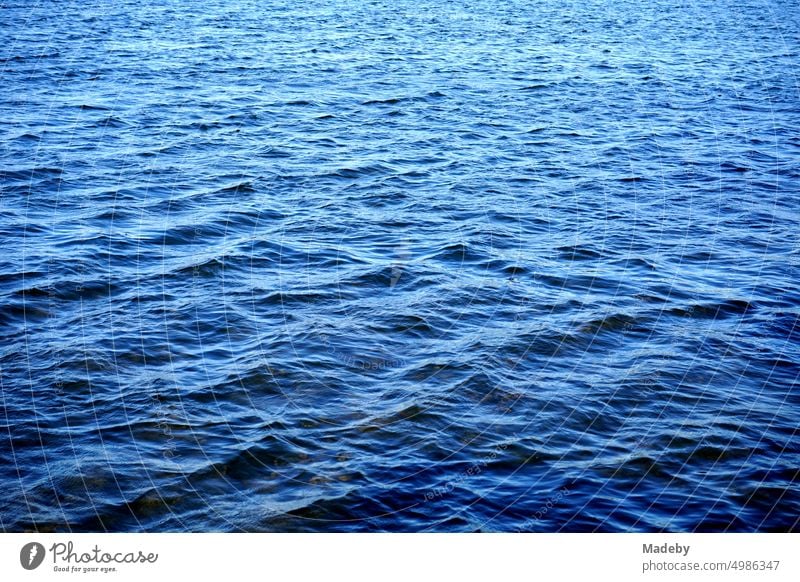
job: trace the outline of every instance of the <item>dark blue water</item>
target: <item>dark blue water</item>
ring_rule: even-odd
[[[11,1],[0,6],[0,379],[0,529],[47,531],[788,531],[800,528],[800,84],[800,6],[792,0],[654,1],[382,1]]]

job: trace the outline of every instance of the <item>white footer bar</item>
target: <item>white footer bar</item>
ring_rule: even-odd
[[[0,539],[0,580],[101,580],[116,581],[157,579],[162,580],[316,580],[358,582],[479,581],[496,580],[504,582],[571,579],[586,580],[762,580],[767,581],[800,580],[800,537],[794,534],[1,534]]]

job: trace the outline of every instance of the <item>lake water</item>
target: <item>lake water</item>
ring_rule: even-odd
[[[0,530],[17,531],[788,531],[800,528],[800,84],[800,6],[791,0],[651,1],[356,1],[213,0],[201,3],[146,0],[111,2],[10,0],[0,7],[0,347]]]

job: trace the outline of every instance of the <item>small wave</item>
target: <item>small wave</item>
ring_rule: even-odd
[[[173,272],[179,275],[185,275],[189,274],[194,277],[205,278],[214,277],[225,271],[227,267],[232,263],[220,257],[213,257],[208,259],[199,261],[186,266],[175,269]]]
[[[537,84],[528,85],[521,88],[522,91],[536,91],[548,88],[551,86],[549,83],[535,83]]]
[[[42,137],[41,135],[32,133],[24,133],[12,139],[24,141],[34,141],[36,142],[41,141]]]
[[[566,246],[558,247],[556,250],[560,252],[560,257],[566,260],[572,261],[583,260],[590,260],[602,258],[604,255],[590,246],[582,245],[568,245]]]
[[[717,303],[704,303],[696,304],[685,307],[677,307],[669,310],[669,314],[679,317],[683,317],[695,319],[722,319],[731,316],[740,316],[751,313],[757,308],[755,304],[745,300],[736,299],[732,299]]]
[[[403,103],[424,101],[425,97],[392,97],[390,98],[381,98],[366,100],[361,104],[367,106],[372,105],[397,105]]]
[[[121,128],[130,126],[131,124],[117,116],[110,115],[99,120],[95,121],[91,124],[92,127],[105,128]]]
[[[277,305],[281,306],[300,305],[316,305],[335,301],[339,296],[339,292],[297,291],[274,291],[260,298],[254,296],[253,301],[258,304],[265,305]]]
[[[476,245],[465,242],[447,243],[440,247],[434,252],[423,257],[426,260],[434,260],[448,263],[455,262],[459,263],[470,262],[475,262],[485,260],[486,256],[478,249]]]
[[[0,170],[0,181],[28,181],[36,179],[44,179],[63,176],[64,170],[61,168],[41,166],[27,169],[9,170]]]
[[[343,167],[322,175],[325,177],[343,178],[345,179],[354,180],[365,177],[393,174],[394,170],[390,167],[383,164],[369,164],[369,165],[349,167]]]
[[[581,332],[596,334],[602,332],[615,332],[622,331],[626,332],[641,331],[643,322],[637,317],[622,313],[618,313],[593,320],[583,325],[579,328]]]
[[[253,181],[246,180],[246,181],[237,182],[226,186],[221,187],[214,192],[215,193],[223,194],[228,193],[252,193],[257,191],[254,185]]]
[[[751,170],[746,166],[727,161],[719,164],[719,169],[724,172],[739,173],[745,173]]]

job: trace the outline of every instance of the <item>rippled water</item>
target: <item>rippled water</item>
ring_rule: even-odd
[[[0,189],[0,307],[2,394],[0,420],[0,528],[7,530],[487,531],[797,530],[800,513],[800,229],[800,7],[793,1],[644,2],[400,1],[215,1],[12,2],[0,6]]]

